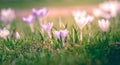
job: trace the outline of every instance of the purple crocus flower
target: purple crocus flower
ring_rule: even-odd
[[[54,36],[58,39],[60,39],[60,36],[63,40],[64,39],[68,36],[69,31],[66,29],[65,30],[55,31],[53,32]]]
[[[23,21],[27,24],[31,24],[35,22],[35,17],[31,15],[25,17],[23,17]]]
[[[32,10],[35,17],[38,18],[36,17],[41,18],[43,18],[41,17],[47,16],[48,12],[48,9],[46,8],[41,9],[37,8],[35,8]]]
[[[35,22],[35,17],[31,15],[28,16],[24,17],[23,16],[23,21],[27,24],[28,24],[31,30],[31,32],[34,32],[34,27],[33,23]]]
[[[64,39],[68,36],[68,30],[66,28],[65,30],[61,30],[60,32],[60,36]]]
[[[53,25],[53,23],[49,23],[47,24],[42,24],[41,26],[44,31],[49,33]]]
[[[60,31],[54,31],[53,33],[56,38],[56,39],[60,39]]]

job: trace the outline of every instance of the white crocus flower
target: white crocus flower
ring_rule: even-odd
[[[110,14],[106,12],[107,13],[104,12],[101,17],[107,20],[111,19],[113,16]]]
[[[104,11],[109,12],[110,10],[110,6],[109,2],[104,2],[103,4],[102,2],[99,6],[100,9]]]
[[[87,18],[86,19],[90,25],[93,21],[95,19],[93,18],[95,17],[89,15],[85,17]]]
[[[80,17],[82,18],[76,17],[75,18],[76,23],[80,29],[81,31],[83,28],[88,22],[85,17]]]
[[[119,6],[117,2],[111,2],[110,5],[111,3],[111,8],[110,12],[112,16],[112,17],[116,17],[117,15],[118,9],[119,11]]]
[[[87,15],[87,12],[83,10],[84,11],[80,11],[76,10],[78,11],[73,11],[72,14],[74,17],[82,17]]]
[[[103,32],[107,32],[108,28],[109,30],[110,22],[107,20],[101,19],[103,20],[99,20],[98,23],[100,28]]]
[[[92,12],[95,17],[99,17],[102,16],[102,11],[98,8],[92,10],[94,11]]]
[[[18,32],[16,32],[14,37],[17,39],[20,39],[20,36]]]
[[[110,13],[112,17],[116,17],[117,13],[119,9],[119,5],[120,3],[117,1],[108,1],[110,2],[105,2],[99,5],[99,8],[104,11],[107,12],[109,12]]]
[[[84,26],[88,23],[88,20],[86,20],[86,17],[81,17],[77,16],[79,17],[74,17],[75,20],[77,25],[78,25],[78,26],[80,30],[80,39],[82,42],[82,30]]]
[[[112,18],[114,16],[112,15],[108,12],[106,12],[98,8],[99,9],[94,9],[93,11],[93,15],[96,17],[101,17],[108,20]]]
[[[9,25],[15,18],[15,11],[13,9],[9,8],[7,9],[2,9],[0,13],[1,15],[0,19],[3,23],[5,25]]]
[[[100,17],[102,12],[101,11],[100,9],[93,9],[93,11],[92,12],[95,17]]]
[[[7,29],[2,29],[4,30],[0,30],[0,37],[6,39],[7,39],[7,38],[10,33]]]

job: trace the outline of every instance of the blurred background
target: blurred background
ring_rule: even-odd
[[[16,9],[27,9],[35,7],[67,7],[82,6],[89,6],[96,5],[104,1],[107,1],[105,0],[0,0],[0,8],[8,8],[8,7]]]

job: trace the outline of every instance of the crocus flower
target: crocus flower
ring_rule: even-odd
[[[107,20],[108,20],[112,18],[112,15],[108,13],[103,13],[101,17],[102,17]]]
[[[47,17],[48,15],[48,9],[47,8],[37,9],[39,8],[35,8],[32,10],[35,17],[38,18],[40,26],[42,23],[43,19]]]
[[[65,45],[64,42],[65,39],[68,35],[69,32],[66,28],[65,30],[55,31],[53,33],[56,39],[58,40],[62,40],[62,45],[64,46]]]
[[[15,38],[18,39],[20,39],[20,36],[18,32],[16,32]]]
[[[60,31],[54,31],[53,33],[56,39],[60,39]]]
[[[39,18],[41,18],[47,15],[48,15],[48,9],[46,8],[41,9],[35,8],[32,10],[34,15]]]
[[[110,9],[110,5],[109,2],[104,2],[100,4],[99,3],[99,8],[104,11],[109,12],[111,8]]]
[[[65,30],[55,31],[53,33],[56,38],[56,39],[60,39],[60,36],[63,40],[64,39],[68,36],[69,31],[66,29]]]
[[[41,27],[45,32],[50,32],[53,25],[53,23],[49,23],[47,24],[42,24]]]
[[[51,36],[50,32],[52,28],[53,24],[54,23],[50,23],[46,24],[41,24],[41,28],[46,32],[47,32],[50,38],[51,38]]]
[[[82,42],[82,30],[84,26],[88,23],[88,18],[87,20],[86,16],[81,16],[80,14],[75,16],[74,17],[75,21],[78,26],[80,30],[80,39]]]
[[[108,1],[110,2],[105,2],[99,5],[99,8],[106,12],[111,12],[109,13],[113,16],[111,17],[115,17],[116,16],[119,9],[119,5],[120,3],[116,1]]]
[[[27,24],[30,24],[34,23],[35,19],[33,15],[28,15],[30,16],[23,17],[23,21]]]
[[[60,32],[60,36],[64,39],[68,36],[69,31],[66,29],[65,30],[61,30]]]
[[[15,11],[13,9],[9,8],[7,9],[2,9],[0,13],[1,15],[0,20],[1,18],[1,20],[5,26],[10,24],[15,18]]]
[[[90,25],[93,21],[95,19],[93,18],[95,17],[89,15],[85,17],[87,18],[86,19]]]
[[[35,21],[35,17],[32,15],[28,15],[30,16],[23,17],[23,21],[30,26],[31,31],[34,32],[34,28],[33,24]]]
[[[78,11],[74,11],[73,14],[75,20],[80,29],[81,29],[88,23],[86,19],[86,15],[87,15],[86,11],[80,11],[82,12]]]
[[[13,37],[16,39],[20,39],[20,34],[17,32],[13,32]]]
[[[82,30],[84,26],[88,23],[88,20],[84,17],[78,18],[80,17],[76,17],[74,18],[76,23],[80,29],[81,30]]]
[[[84,11],[73,11],[72,14],[74,17],[82,17],[87,15],[87,12],[83,10]]]
[[[5,27],[3,30],[0,30],[0,37],[6,39],[7,39],[7,38],[10,33]]]
[[[92,12],[95,17],[100,17],[102,15],[102,11],[98,8],[95,8],[95,10],[94,8]]]
[[[104,11],[99,8],[93,10],[93,15],[96,17],[101,17],[107,20],[111,19],[112,17],[113,19],[113,15],[112,15],[108,12]]]
[[[106,32],[109,28],[110,24],[111,23],[107,20],[101,19],[103,20],[99,20],[98,22],[100,29],[104,32]]]

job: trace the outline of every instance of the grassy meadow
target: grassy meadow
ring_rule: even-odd
[[[82,43],[79,39],[79,30],[74,21],[73,18],[67,18],[61,18],[62,22],[65,24],[65,28],[63,27],[59,27],[59,24],[56,22],[60,21],[57,19],[53,20],[47,19],[47,21],[51,21],[55,23],[54,24],[51,33],[52,35],[54,30],[67,29],[69,30],[69,35],[66,40],[64,48],[60,46],[60,42],[55,39],[53,35],[51,39],[47,36],[47,34],[42,33],[41,29],[37,20],[35,23],[35,33],[31,33],[29,28],[25,23],[21,21],[22,22],[15,21],[13,22],[10,31],[12,32],[16,27],[16,30],[20,33],[21,37],[21,39],[15,39],[10,36],[9,37],[7,40],[5,40],[1,38],[0,41],[0,61],[1,65],[23,65],[119,65],[120,51],[120,46],[116,43],[120,43],[120,26],[117,27],[119,28],[116,28],[114,19],[111,19],[110,23],[111,23],[109,31],[107,32],[106,39],[104,39],[104,37],[103,33],[98,26],[98,24],[97,20],[93,22],[91,26],[91,30],[88,29],[88,26],[85,26],[84,30],[83,28],[83,39]],[[89,32],[91,32],[92,37],[89,37]]]
[[[25,24],[22,20],[14,20],[11,24],[11,28],[8,30],[11,32],[16,29],[20,34],[21,38],[20,39],[16,39],[11,36],[9,36],[7,40],[0,38],[0,65],[120,65],[120,20],[120,15],[118,14],[119,15],[115,18],[110,19],[110,27],[106,34],[106,39],[104,35],[104,34],[101,30],[98,25],[98,19],[96,19],[92,22],[90,30],[87,24],[83,29],[83,41],[80,41],[80,31],[74,20],[74,18],[70,16],[71,17],[61,17],[61,21],[65,26],[66,27],[58,25],[59,19],[59,18],[52,19],[48,18],[43,21],[45,23],[49,22],[53,22],[53,26],[51,32],[52,38],[49,38],[47,34],[42,32],[41,28],[37,19],[34,24],[35,32],[33,33],[31,33],[29,26]],[[72,0],[68,1],[70,0],[35,0],[37,1],[29,0],[22,0],[14,1],[16,0],[10,1],[4,0],[0,0],[0,8],[4,8],[9,7],[16,9],[30,9],[34,7],[66,7],[73,6],[96,5],[104,0],[75,0],[77,1]],[[53,31],[57,30],[61,30],[62,29],[67,29],[69,30],[69,34],[65,41],[65,46],[63,47],[60,46],[61,42],[56,40],[54,36],[53,35]],[[0,24],[0,28],[2,28],[3,27],[1,21]],[[118,23],[117,26],[115,23],[117,19]],[[89,36],[89,34],[91,31],[91,36]]]

